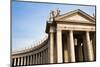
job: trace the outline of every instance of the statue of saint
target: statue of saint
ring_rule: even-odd
[[[52,21],[54,17],[56,17],[60,15],[60,10],[58,8],[56,11],[52,11],[51,9],[50,14],[49,21]]]
[[[51,10],[50,13],[49,21],[52,21],[54,16],[54,11]]]
[[[55,16],[59,16],[60,15],[60,11],[59,8],[55,11],[57,11],[57,15]]]

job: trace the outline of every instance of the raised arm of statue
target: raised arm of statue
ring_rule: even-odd
[[[57,15],[55,16],[59,16],[60,15],[60,11],[61,10],[57,9]]]
[[[55,15],[54,11],[51,11],[52,17],[56,16]]]

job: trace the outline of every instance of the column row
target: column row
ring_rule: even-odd
[[[57,30],[57,63],[63,63],[64,62],[63,57],[64,59],[63,54],[62,41],[62,31],[61,30]],[[74,39],[73,35],[73,31],[70,30],[68,36],[68,41],[69,39],[68,43],[69,41],[68,46],[68,52],[69,60],[67,61],[71,62],[75,62],[75,51],[73,50],[75,50],[74,46],[74,42],[73,37]]]
[[[89,31],[85,31],[85,33],[83,37],[84,51],[85,56],[84,54],[85,59],[87,59],[87,61],[93,61],[94,60],[93,47],[93,46],[90,41],[90,36]],[[74,34],[72,30],[69,30],[68,33],[68,38],[67,36],[68,40],[68,54],[69,58],[68,62],[76,62],[75,53],[75,49],[74,38]],[[63,46],[62,41],[62,30],[57,30],[56,35],[57,50],[57,63],[63,63],[64,62],[63,58],[64,60],[63,53],[63,49],[62,44]],[[49,52],[49,63],[54,63],[54,49],[55,51],[54,47],[55,43],[54,45],[54,32],[50,32],[50,39]]]
[[[12,66],[26,66],[36,64],[44,64],[48,63],[48,50],[46,48],[45,50],[39,53],[32,55],[21,57],[13,58],[12,61]]]

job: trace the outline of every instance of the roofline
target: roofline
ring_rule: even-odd
[[[57,18],[56,16],[55,19],[59,18],[57,19],[64,17],[64,15],[68,16],[74,13],[78,12],[86,16],[93,21],[95,21],[95,18],[83,11],[79,9],[75,9],[77,10],[70,11],[61,15],[60,14]]]

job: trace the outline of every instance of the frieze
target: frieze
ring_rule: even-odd
[[[73,30],[77,31],[75,30],[80,31],[95,31],[95,26],[79,26],[75,25],[77,26],[73,25],[68,26],[70,25],[58,25],[57,30]]]

